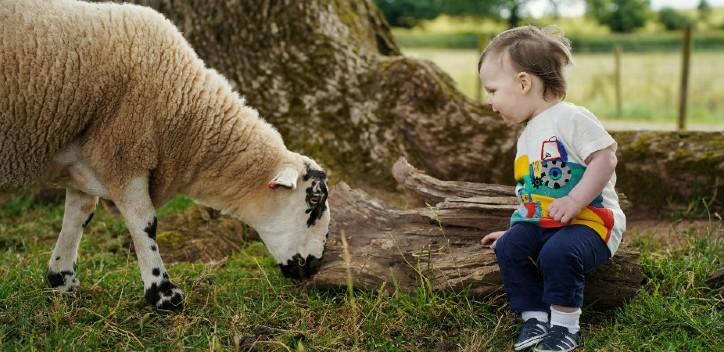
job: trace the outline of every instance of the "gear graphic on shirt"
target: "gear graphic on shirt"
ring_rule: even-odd
[[[572,177],[572,172],[570,168],[566,163],[559,159],[554,160],[542,161],[542,166],[544,170],[542,174],[542,180],[546,187],[556,189],[558,189],[564,186],[570,182]]]
[[[537,189],[538,188],[540,188],[543,184],[543,179],[542,177],[538,177],[532,176],[531,179],[532,186]]]

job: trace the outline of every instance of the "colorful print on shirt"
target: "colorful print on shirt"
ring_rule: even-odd
[[[578,164],[568,160],[568,153],[558,137],[554,136],[541,143],[540,152],[540,160],[531,161],[527,154],[519,155],[515,162],[516,195],[522,206],[512,214],[511,224],[518,222],[530,222],[544,228],[557,228],[565,225],[548,217],[548,209],[553,200],[566,196],[580,182],[586,169],[584,165]],[[611,210],[603,207],[603,198],[600,193],[591,203],[581,211],[570,223],[585,225],[593,229],[605,242],[609,240],[614,223],[614,216]]]

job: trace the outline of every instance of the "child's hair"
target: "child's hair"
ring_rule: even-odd
[[[540,27],[529,25],[507,30],[496,35],[487,46],[480,57],[477,70],[480,71],[483,60],[488,53],[492,52],[498,54],[507,52],[516,70],[525,72],[538,76],[543,82],[544,91],[542,96],[547,97],[549,93],[557,97],[566,97],[566,83],[563,73],[563,68],[572,62],[570,41],[561,34],[555,26]]]

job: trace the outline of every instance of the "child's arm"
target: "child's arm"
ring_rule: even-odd
[[[607,148],[594,152],[586,159],[587,167],[585,172],[581,180],[571,191],[568,196],[554,200],[548,210],[548,216],[557,221],[563,223],[569,223],[580,212],[582,208],[588,205],[599,195],[614,173],[617,161],[613,144]]]

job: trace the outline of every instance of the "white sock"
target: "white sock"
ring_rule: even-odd
[[[573,334],[577,333],[580,329],[579,323],[579,319],[582,312],[579,307],[576,311],[569,313],[563,312],[557,310],[551,306],[551,326],[554,325],[564,326],[564,327],[568,328],[569,332]]]
[[[547,312],[541,311],[523,311],[521,314],[522,320],[526,321],[532,318],[536,318],[539,321],[543,323],[547,323],[549,319],[548,314]]]

